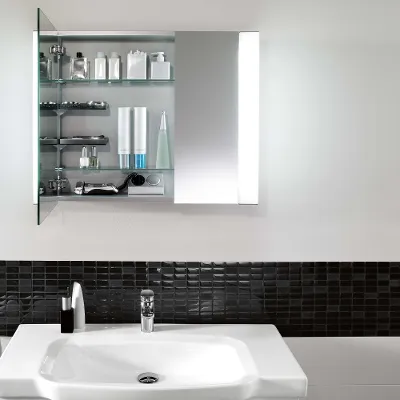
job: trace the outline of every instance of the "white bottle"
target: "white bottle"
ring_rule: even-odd
[[[109,79],[117,80],[121,78],[121,61],[120,57],[117,52],[112,52],[110,57],[109,60],[109,72],[108,70],[109,75]]]
[[[97,52],[97,56],[95,59],[95,79],[98,80],[103,80],[107,79],[107,60],[104,52]]]
[[[135,169],[146,169],[146,158],[147,136],[147,107],[134,107],[134,149]]]
[[[170,62],[166,62],[165,59],[165,53],[163,52],[152,53],[152,57],[156,57],[156,61],[152,61],[151,64],[150,79],[157,80],[169,80],[170,78],[170,68],[171,70]]]
[[[134,54],[132,50],[127,54],[127,79],[134,79],[143,80],[147,79],[147,53],[142,51],[138,50],[134,52]]]
[[[166,113],[167,112],[163,111],[161,116],[161,120],[158,139],[157,155],[156,162],[156,169],[170,169],[170,158],[168,140],[167,132],[166,117]]]
[[[131,139],[132,135],[131,130],[131,116],[132,112],[131,107],[118,107],[118,144],[119,164],[121,169],[130,169],[130,154],[132,153],[131,148]]]

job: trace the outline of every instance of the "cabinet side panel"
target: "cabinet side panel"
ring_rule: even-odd
[[[176,32],[175,102],[176,126],[175,137],[175,203],[201,203],[238,204],[238,50],[239,32]]]

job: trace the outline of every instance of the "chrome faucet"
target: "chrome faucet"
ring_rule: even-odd
[[[142,290],[141,293],[141,331],[146,333],[150,333],[154,331],[154,292],[151,290]]]

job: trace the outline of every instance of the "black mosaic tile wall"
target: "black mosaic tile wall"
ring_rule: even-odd
[[[151,288],[155,293],[156,323],[268,323],[275,324],[283,336],[377,336],[400,335],[400,263],[224,263],[220,264],[157,262],[56,262],[0,261],[0,335],[12,335],[20,323],[57,323],[59,319],[60,299],[66,288],[75,280],[83,284],[88,323],[131,323],[140,321],[140,291],[144,288]]]

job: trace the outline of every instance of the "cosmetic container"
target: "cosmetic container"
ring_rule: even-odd
[[[87,147],[85,146],[82,147],[80,162],[80,168],[82,169],[89,168],[90,162],[87,151]]]
[[[170,158],[168,141],[167,130],[166,117],[166,113],[167,112],[163,111],[161,116],[160,129],[159,127],[158,141],[156,161],[156,169],[166,169],[170,168]]]
[[[109,69],[108,73],[109,75],[109,79],[116,80],[121,79],[121,59],[118,53],[114,52],[112,52],[110,57],[109,60]]]
[[[147,135],[147,107],[134,107],[134,151],[135,169],[146,169],[146,157]]]
[[[74,311],[72,307],[72,301],[70,293],[70,289],[68,287],[67,291],[66,296],[62,298],[62,308],[60,312],[60,317],[61,333],[73,333],[74,329]]]
[[[76,56],[75,58],[71,58],[70,65],[70,71],[71,79],[89,79],[89,62],[87,58],[82,56],[84,55],[80,52],[77,52]]]
[[[89,168],[98,169],[100,165],[98,155],[96,146],[92,146],[91,150],[91,154],[89,158]]]
[[[156,53],[152,53],[153,60],[155,57],[155,60],[151,62],[150,75],[150,79],[155,80],[169,80],[170,78],[170,62],[165,61],[165,53],[163,52],[154,52]]]
[[[52,78],[52,60],[49,58],[45,56],[43,52],[40,53],[40,58],[39,62],[40,66],[40,78],[46,80],[51,80]]]
[[[138,50],[134,52],[134,54],[132,50],[127,54],[127,79],[134,79],[143,80],[147,79],[147,53]]]
[[[95,79],[98,80],[103,80],[107,79],[107,60],[104,52],[97,52],[97,56],[95,59]]]
[[[131,107],[118,107],[118,147],[119,161],[119,165],[121,169],[130,169],[130,155],[132,152],[131,144],[132,134],[132,126],[131,119],[132,111]]]

